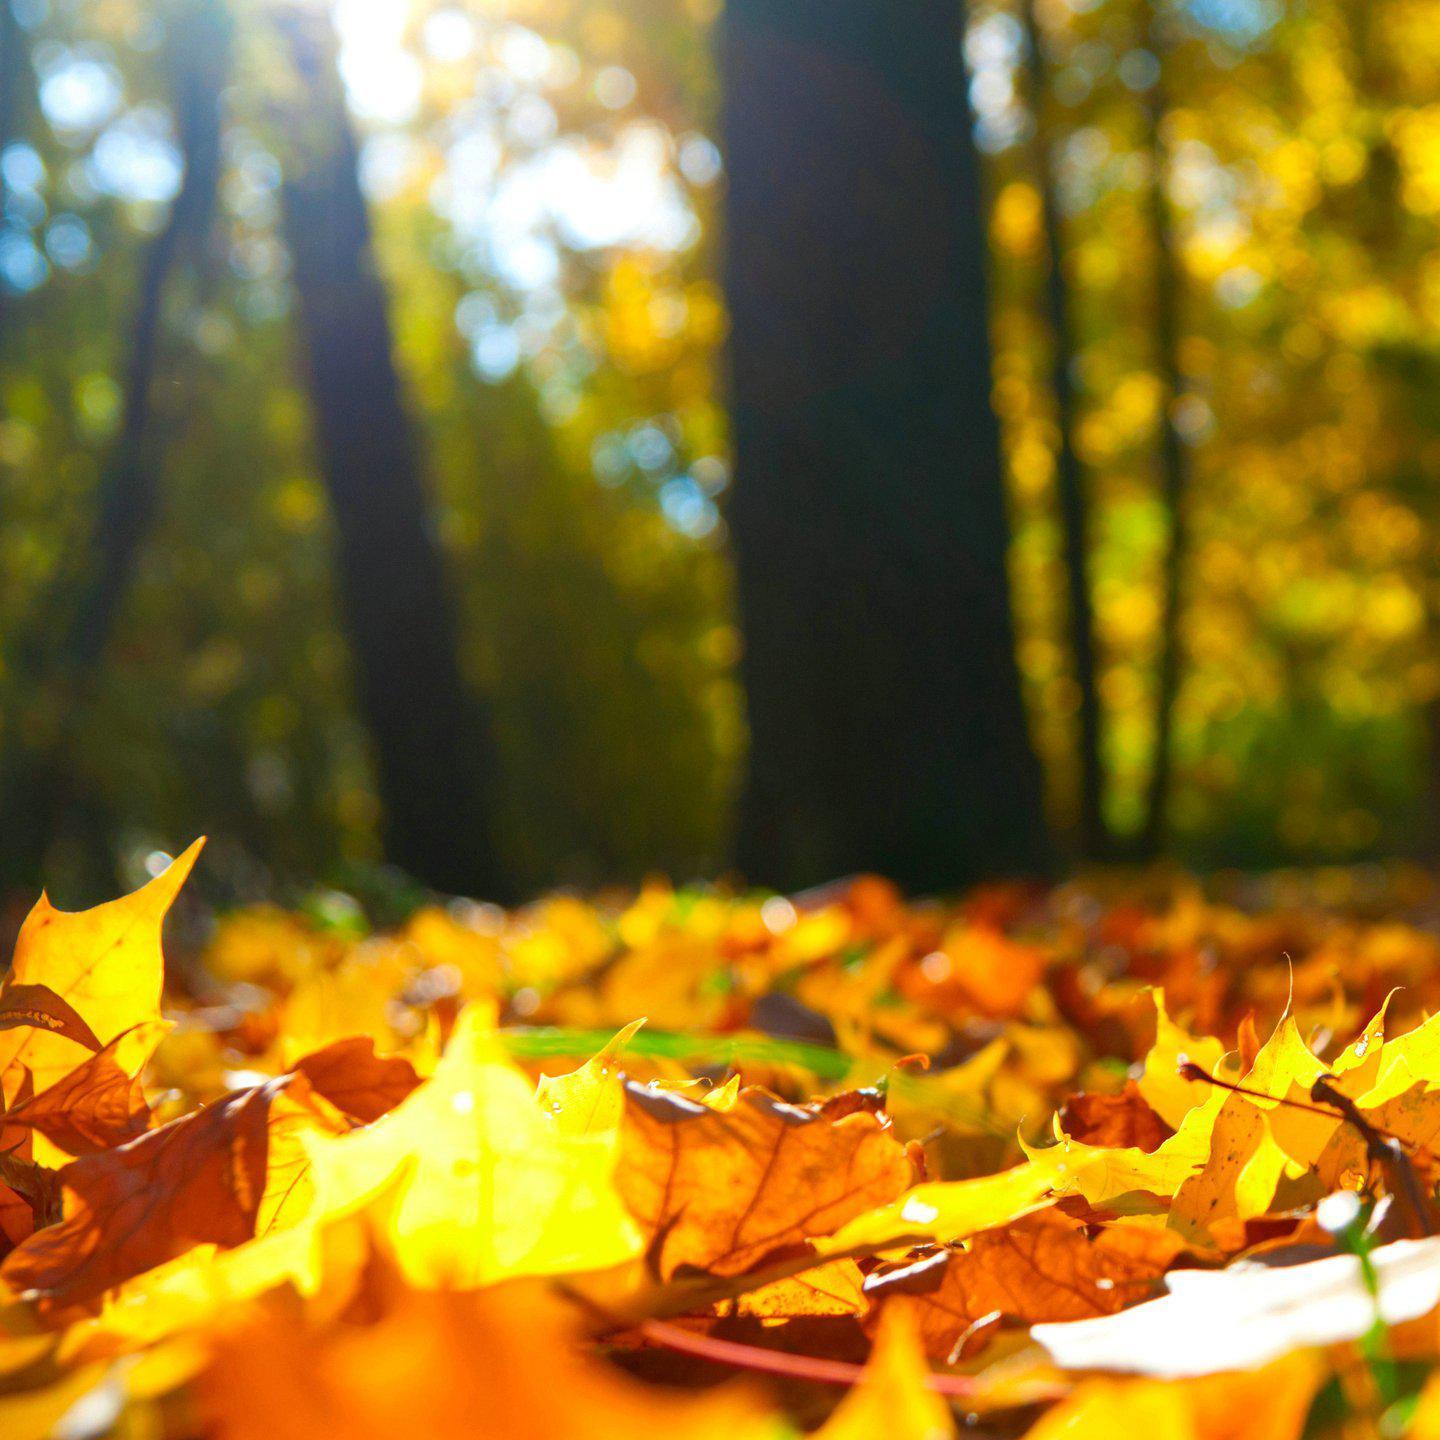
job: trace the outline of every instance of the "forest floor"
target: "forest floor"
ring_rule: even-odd
[[[161,926],[196,858],[196,846],[135,894],[74,915],[38,902],[0,994],[0,1432],[9,1440],[214,1437],[625,1437],[663,1427],[668,1440],[770,1440],[817,1430],[824,1440],[926,1440],[957,1434],[1247,1440],[1440,1432],[1440,1017],[1440,889],[1413,869],[1289,873],[1202,886],[1181,876],[1109,877],[1049,889],[996,885],[952,904],[906,903],[886,882],[866,877],[793,899],[654,886],[605,901],[555,896],[513,913],[471,903],[422,910],[397,929],[371,932],[348,911],[252,909],[219,918],[203,947],[161,955]]]

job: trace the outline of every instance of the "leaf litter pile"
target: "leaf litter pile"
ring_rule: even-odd
[[[0,1437],[273,1440],[664,1435],[667,1440],[935,1440],[958,1433],[1197,1440],[1440,1433],[1440,1017],[1440,943],[1426,926],[1321,907],[1224,906],[1179,882],[1121,892],[992,888],[953,905],[906,904],[881,880],[861,879],[793,900],[652,888],[607,905],[558,896],[513,914],[477,905],[421,910],[400,928],[375,934],[269,908],[222,918],[201,951],[162,959],[161,926],[197,857],[198,844],[135,894],[78,914],[39,901],[22,928],[0,1000]]]

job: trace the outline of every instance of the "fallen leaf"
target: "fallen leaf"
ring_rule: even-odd
[[[410,1061],[400,1056],[379,1056],[375,1054],[373,1037],[353,1036],[335,1042],[298,1060],[293,1068],[306,1078],[314,1090],[352,1120],[364,1124],[372,1122],[391,1111],[419,1086],[420,1079]]]
[[[1262,1369],[1170,1383],[1151,1380],[1090,1380],[1053,1408],[1026,1435],[1025,1440],[1114,1440],[1118,1437],[1143,1436],[1147,1440],[1299,1440],[1324,1371],[1318,1356],[1303,1353],[1279,1359]]]
[[[536,1097],[541,1106],[552,1114],[561,1133],[571,1135],[614,1132],[619,1125],[624,1109],[623,1091],[618,1083],[620,1055],[645,1022],[639,1019],[624,1027],[594,1056],[575,1071],[556,1077],[541,1077],[536,1089]]]
[[[883,1315],[869,1361],[861,1379],[817,1433],[814,1440],[872,1440],[883,1435],[888,1440],[950,1440],[957,1434],[954,1420],[947,1402],[927,1384],[930,1371],[910,1317],[899,1310]]]
[[[944,1360],[975,1326],[993,1316],[1025,1324],[1070,1320],[1112,1314],[1149,1297],[1159,1278],[1186,1247],[1163,1223],[1145,1219],[1116,1221],[1093,1229],[1053,1208],[976,1235],[962,1249],[948,1250],[870,1277],[865,1291],[882,1316],[894,1309],[907,1311],[929,1355]]]
[[[1312,1084],[1326,1069],[1303,1042],[1293,1016],[1286,1014],[1258,1052],[1253,1068],[1243,1077],[1248,1093],[1226,1093],[1211,1132],[1210,1149],[1201,1169],[1176,1190],[1171,1222],[1187,1235],[1201,1237],[1213,1222],[1233,1217],[1246,1219],[1266,1213],[1288,1158],[1270,1127],[1269,1114],[1283,1098],[1308,1097]],[[1281,1123],[1294,1121],[1287,1113]]]
[[[1152,1153],[1175,1132],[1151,1107],[1141,1094],[1134,1081],[1128,1081],[1123,1089],[1114,1095],[1082,1093],[1068,1098],[1060,1111],[1060,1123],[1065,1133],[1075,1140],[1092,1145],[1133,1148]]]
[[[0,1028],[0,1099],[13,1103],[29,1071],[37,1094],[51,1086],[98,1048],[138,1025],[159,1020],[164,971],[160,937],[163,920],[205,842],[197,840],[159,875],[133,894],[80,913],[55,910],[43,893],[25,921],[16,942],[10,973],[0,988],[0,1014],[29,1017],[12,1028]]]
[[[30,1129],[45,1137],[66,1157],[74,1158],[108,1149],[137,1138],[149,1129],[152,1116],[138,1075],[167,1027],[162,1023],[149,1023],[126,1031],[43,1091],[20,1101],[0,1117],[0,1126]]]
[[[4,986],[0,993],[0,1030],[31,1029],[62,1037],[93,1052],[101,1049],[101,1042],[81,1015],[62,997],[45,984],[33,983],[15,983]]]
[[[816,1109],[790,1105],[757,1088],[742,1091],[732,1109],[720,1112],[676,1094],[628,1083],[617,1183],[627,1205],[654,1247],[652,1259],[666,1279],[682,1266],[693,1266],[727,1276],[750,1270],[775,1251],[832,1233],[853,1218],[900,1195],[914,1178],[912,1161],[884,1118],[863,1109],[832,1120]]]
[[[615,1188],[616,1135],[567,1133],[538,1101],[526,1076],[511,1063],[483,1012],[471,1008],[461,1015],[434,1075],[374,1124],[338,1138],[317,1137],[308,1143],[316,1190],[313,1210],[319,1219],[352,1212],[384,1192],[390,1195],[385,1234],[403,1274],[415,1284],[484,1285],[515,1276],[602,1269],[633,1257],[641,1239]]]
[[[824,1251],[837,1254],[853,1249],[882,1249],[927,1241],[949,1243],[1010,1222],[1050,1201],[1052,1177],[1044,1168],[1028,1163],[997,1174],[968,1180],[920,1183],[897,1199],[853,1219],[821,1246]]]
[[[1185,1079],[1180,1073],[1181,1063],[1193,1063],[1211,1075],[1218,1073],[1225,1047],[1215,1038],[1194,1036],[1174,1022],[1166,1009],[1164,989],[1157,987],[1153,993],[1156,1010],[1156,1037],[1145,1058],[1143,1072],[1137,1086],[1142,1097],[1168,1125],[1178,1130],[1188,1111],[1209,1102],[1214,1088],[1204,1083]]]
[[[1217,1091],[1208,1104],[1192,1109],[1183,1116],[1179,1129],[1151,1152],[1135,1147],[1115,1148],[1085,1144],[1063,1133],[1056,1118],[1056,1143],[1042,1148],[1021,1144],[1030,1161],[1056,1196],[1079,1195],[1092,1206],[1102,1207],[1136,1194],[1170,1198],[1203,1166],[1211,1150],[1213,1124],[1225,1097]]]
[[[13,1390],[9,1393],[0,1393],[0,1433],[8,1440],[54,1440],[59,1425],[73,1407],[104,1382],[107,1368],[104,1364],[89,1364],[63,1374],[44,1385]]]
[[[1221,1271],[1179,1270],[1165,1276],[1169,1295],[1103,1318],[1034,1327],[1032,1336],[1057,1364],[1067,1368],[1127,1371],[1163,1378],[1205,1375],[1266,1363],[1294,1350],[1353,1341],[1366,1333],[1377,1319],[1377,1303],[1366,1287],[1359,1259],[1348,1253],[1277,1269],[1243,1261]],[[1440,1305],[1440,1237],[1382,1245],[1371,1252],[1379,1286],[1378,1313],[1388,1325],[1413,1320]]]
[[[655,1433],[669,1440],[727,1440],[767,1434],[770,1423],[763,1406],[746,1391],[728,1389],[690,1398],[656,1391],[577,1353],[573,1328],[549,1298],[528,1287],[507,1286],[473,1293],[401,1293],[377,1324],[297,1329],[283,1309],[223,1338],[202,1387],[204,1413],[219,1440],[312,1440],[327,1433],[351,1440],[390,1440],[409,1434],[431,1440],[630,1440]]]
[[[861,1314],[868,1308],[863,1289],[864,1276],[853,1260],[843,1259],[820,1264],[797,1275],[765,1285],[738,1297],[732,1304],[735,1314],[770,1319]]]
[[[63,1220],[31,1235],[0,1265],[0,1278],[25,1297],[57,1310],[90,1303],[120,1281],[171,1259],[197,1244],[238,1245],[252,1236],[266,1182],[267,1132],[271,1102],[287,1083],[283,1078],[233,1094],[119,1147],[73,1161],[58,1173],[64,1199]]]

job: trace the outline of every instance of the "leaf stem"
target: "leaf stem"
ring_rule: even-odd
[[[772,1350],[693,1332],[664,1321],[645,1320],[639,1326],[641,1334],[653,1344],[720,1364],[762,1373],[844,1387],[852,1387],[864,1377],[865,1367],[854,1363]],[[972,1377],[932,1374],[926,1377],[927,1386],[938,1393],[953,1398],[971,1398],[980,1390],[979,1382]]]

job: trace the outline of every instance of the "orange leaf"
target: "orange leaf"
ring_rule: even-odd
[[[961,1250],[943,1250],[911,1264],[871,1277],[865,1294],[884,1312],[896,1306],[910,1311],[928,1354],[943,1359],[980,1323],[994,1316],[1026,1324],[1109,1315],[1148,1297],[1156,1281],[1185,1247],[1177,1235],[1157,1225],[1121,1221],[1104,1226],[1093,1237],[1086,1226],[1054,1208],[1021,1218],[1007,1226],[978,1234]]]
[[[1178,1381],[1093,1379],[1079,1386],[1073,1395],[1049,1411],[1026,1435],[1024,1440],[1108,1440],[1121,1436],[1161,1437],[1165,1440],[1298,1440],[1323,1374],[1321,1362],[1311,1353],[1302,1351],[1257,1370]]]
[[[22,1101],[0,1117],[0,1124],[36,1130],[69,1156],[77,1157],[109,1149],[139,1137],[150,1128],[151,1114],[137,1073],[145,1060],[134,1063],[136,1052],[151,1053],[162,1026],[150,1025],[128,1030],[45,1090]]]
[[[1240,1074],[1248,1074],[1253,1068],[1262,1046],[1256,1024],[1253,1010],[1247,1012],[1240,1023],[1237,1032],[1237,1041],[1240,1059]]]
[[[0,1238],[6,1250],[27,1238],[33,1231],[33,1212],[30,1202],[6,1184],[0,1181]]]
[[[1068,1098],[1060,1111],[1061,1127],[1069,1138],[1089,1144],[1123,1148],[1132,1147],[1151,1154],[1174,1132],[1143,1098],[1133,1079],[1116,1095],[1081,1093]]]
[[[410,1062],[401,1056],[376,1056],[371,1036],[355,1036],[336,1041],[296,1062],[295,1070],[305,1076],[315,1090],[351,1120],[367,1124],[388,1113],[418,1087],[420,1080]]]
[[[289,1076],[234,1093],[120,1147],[78,1159],[58,1172],[64,1195],[64,1219],[26,1239],[0,1266],[0,1277],[26,1298],[43,1302],[48,1310],[86,1304],[122,1281],[165,1262],[202,1242],[231,1247],[251,1238],[266,1182],[267,1132],[271,1102],[285,1089]]]
[[[628,1208],[651,1238],[653,1259],[664,1278],[686,1264],[729,1276],[750,1270],[774,1251],[829,1233],[857,1215],[897,1198],[914,1180],[912,1163],[883,1116],[862,1110],[831,1120],[817,1108],[788,1105],[755,1086],[741,1092],[733,1108],[722,1113],[672,1093],[628,1083],[617,1184]]]
[[[726,1440],[768,1433],[767,1416],[747,1392],[724,1390],[692,1398],[656,1391],[576,1352],[575,1339],[554,1301],[532,1286],[507,1285],[476,1292],[405,1292],[374,1325],[335,1324],[326,1330],[296,1328],[291,1317],[281,1311],[223,1338],[202,1387],[209,1432],[225,1440],[312,1440],[327,1434],[351,1440],[391,1440],[404,1434],[440,1440],[631,1440],[661,1433],[669,1440]]]

